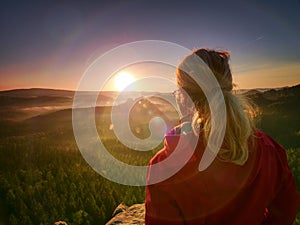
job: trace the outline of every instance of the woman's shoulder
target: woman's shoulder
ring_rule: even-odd
[[[165,148],[163,148],[154,155],[149,162],[149,166],[153,165],[162,161],[166,158],[167,158],[166,152]]]
[[[154,155],[150,161],[150,165],[160,162],[167,158],[176,148],[180,139],[182,139],[182,143],[187,142],[187,144],[196,138],[192,130],[190,122],[184,122],[174,127],[168,132],[166,134],[164,138],[164,144],[163,148]]]
[[[258,147],[262,148],[262,150],[266,149],[271,150],[285,151],[283,146],[276,141],[270,136],[266,133],[258,129],[257,128],[254,132],[254,136],[256,145],[258,145]]]
[[[259,167],[263,167],[265,168],[272,169],[272,170],[274,174],[274,171],[286,170],[288,168],[287,155],[285,148],[271,137],[267,134],[262,131],[258,130],[256,130],[254,134],[255,134],[255,139],[256,139],[255,143],[256,149],[258,152],[259,159],[258,160],[259,164],[258,162]]]

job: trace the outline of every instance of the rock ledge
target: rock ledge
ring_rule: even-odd
[[[144,204],[135,204],[129,207],[121,203],[115,210],[112,216],[114,217],[109,221],[105,224],[108,225],[115,225],[119,224],[128,225],[134,225],[132,224],[139,225],[144,225],[145,208]]]

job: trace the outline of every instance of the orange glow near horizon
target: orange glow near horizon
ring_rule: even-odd
[[[256,70],[251,70],[240,73],[233,76],[234,81],[237,85],[239,89],[244,89],[267,88],[276,88],[288,86],[294,86],[300,84],[300,63],[291,63],[287,64],[281,65],[276,65],[263,68]]]
[[[48,88],[53,89],[76,90],[84,70],[75,66],[71,69],[60,70],[56,70],[36,68],[35,69],[22,67],[15,67],[13,66],[9,68],[0,68],[1,81],[0,82],[0,90],[7,90],[27,88]],[[288,86],[292,86],[300,84],[300,63],[295,62],[293,63],[287,63],[279,65],[274,62],[274,65],[264,66],[260,68],[250,68],[244,71],[240,72],[233,70],[233,82],[241,89],[266,88],[272,88]],[[120,91],[129,84],[141,78],[149,76],[153,74],[171,79],[176,76],[173,70],[159,65],[156,66],[144,64],[145,65],[138,65],[120,72],[114,76],[112,78],[107,84],[104,89],[104,91]],[[168,87],[161,87],[159,82],[153,91],[158,91],[157,87],[164,92],[171,92]],[[149,84],[145,89],[149,90],[153,84]]]

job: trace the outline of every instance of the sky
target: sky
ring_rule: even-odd
[[[202,47],[228,50],[231,55],[231,66],[234,82],[241,88],[268,88],[288,86],[300,84],[300,0],[234,0],[160,1],[127,0],[115,1],[34,1],[1,1],[0,14],[0,90],[4,90],[20,88],[47,88],[76,90],[83,75],[91,63],[104,53],[120,45],[135,41],[146,40],[161,40],[176,43],[189,49],[193,49]],[[142,77],[141,70],[133,68],[131,72],[135,79]],[[116,86],[112,82],[107,85],[107,89],[116,90]]]

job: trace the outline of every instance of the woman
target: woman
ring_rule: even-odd
[[[273,140],[269,136],[255,128],[252,122],[251,106],[246,100],[232,93],[233,86],[232,81],[232,76],[229,65],[229,53],[203,49],[198,49],[184,59],[177,69],[177,83],[179,87],[177,94],[179,107],[185,115],[195,110],[190,123],[186,121],[168,133],[165,137],[164,148],[151,159],[147,175],[145,225],[166,225],[170,224],[199,225],[205,224],[212,225],[245,225],[276,224],[281,225],[292,224],[296,216],[300,200],[293,176],[287,163],[287,158],[284,148]],[[204,152],[212,126],[210,107],[203,91],[189,75],[189,73],[197,73],[197,71],[188,71],[189,65],[195,62],[191,59],[196,55],[207,65],[218,82],[223,94],[226,107],[226,127],[223,141],[216,157],[211,164],[204,171],[199,171],[198,167]],[[193,154],[182,168],[172,176],[157,183],[151,181],[165,171],[173,165],[160,165],[160,170],[154,170],[154,165],[163,161],[171,155],[180,139],[195,136],[199,138]],[[194,107],[187,103],[189,98],[193,101]],[[188,145],[184,151],[191,151]]]

